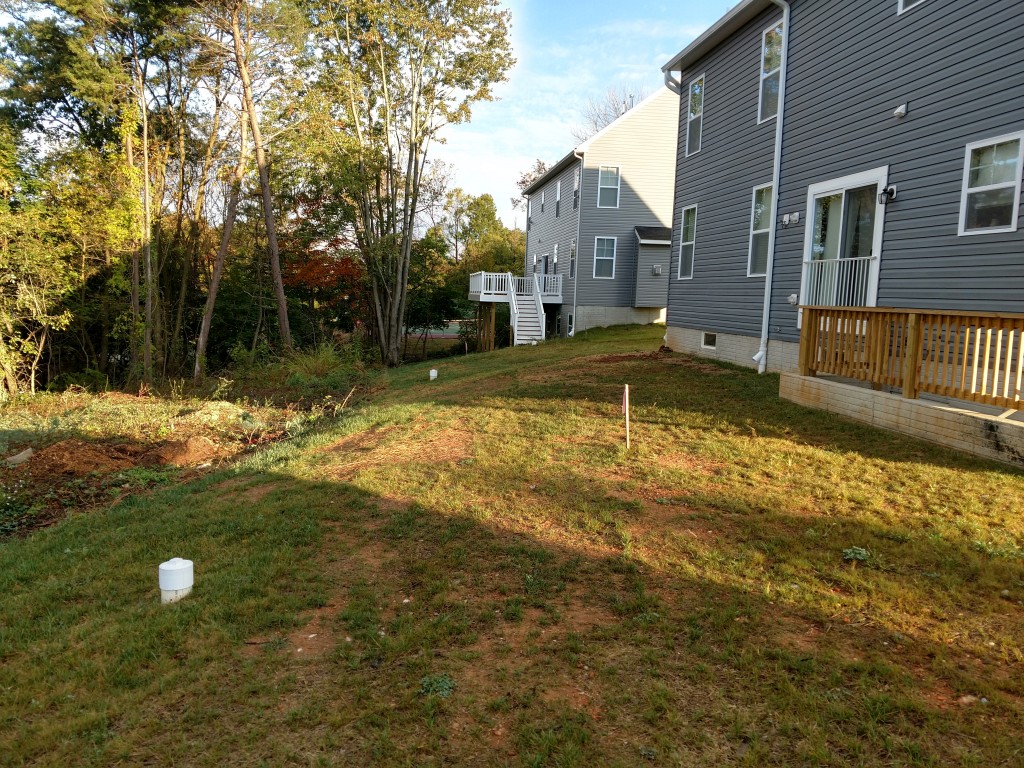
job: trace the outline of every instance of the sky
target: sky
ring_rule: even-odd
[[[610,86],[642,86],[650,94],[663,83],[660,67],[725,13],[736,0],[677,0],[671,3],[648,0],[578,2],[574,0],[504,0],[511,13],[513,51],[517,61],[506,82],[495,87],[496,100],[475,105],[471,122],[450,127],[444,132],[445,144],[434,147],[434,156],[453,167],[453,184],[473,195],[492,194],[505,226],[523,226],[524,213],[512,210],[511,198],[518,194],[515,180],[539,158],[551,165],[577,146],[570,130],[580,123],[588,99],[600,100]]]

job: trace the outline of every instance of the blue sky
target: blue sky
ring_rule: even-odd
[[[509,199],[516,194],[515,179],[539,157],[550,165],[576,146],[570,129],[580,122],[587,98],[600,98],[610,85],[641,85],[652,91],[662,84],[661,65],[723,15],[736,0],[680,0],[670,3],[649,0],[574,2],[554,0],[506,0],[505,5],[511,10],[513,47],[517,62],[507,81],[496,88],[497,101],[476,105],[471,123],[447,128],[446,144],[434,147],[434,156],[454,166],[454,183],[473,195],[492,193],[505,225],[522,224],[523,213],[514,214]]]

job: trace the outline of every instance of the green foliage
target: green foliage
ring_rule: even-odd
[[[454,693],[456,686],[455,682],[451,676],[446,673],[441,674],[426,676],[420,682],[419,692],[421,696],[436,696],[440,698],[447,698]]]

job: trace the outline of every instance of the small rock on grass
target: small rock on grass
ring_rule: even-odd
[[[19,453],[9,457],[5,461],[6,465],[11,467],[21,465],[30,459],[34,453],[33,448],[27,448]]]

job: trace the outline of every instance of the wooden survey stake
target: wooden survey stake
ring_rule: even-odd
[[[629,403],[629,385],[627,384],[624,388],[622,403],[622,410],[625,417],[626,447],[628,451],[630,447],[630,426]]]

